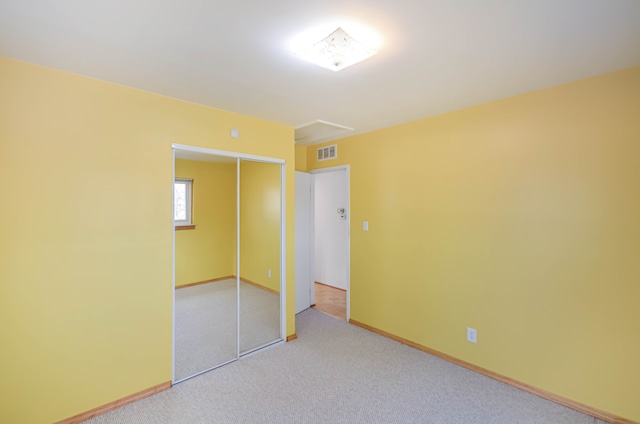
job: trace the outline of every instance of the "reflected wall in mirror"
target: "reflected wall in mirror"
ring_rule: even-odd
[[[194,228],[175,232],[175,336],[174,383],[237,358],[237,282],[236,278],[237,178],[237,159],[205,155],[202,160],[175,159],[175,177],[192,179],[192,212]]]
[[[246,353],[280,339],[280,304],[281,276],[280,264],[281,220],[281,167],[277,164],[241,160],[240,165],[240,334],[240,353]]]

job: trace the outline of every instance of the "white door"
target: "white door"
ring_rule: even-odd
[[[313,250],[313,230],[311,192],[311,175],[307,173],[295,171],[295,176],[295,312],[296,314],[310,307],[312,302],[313,276],[312,268]]]
[[[339,169],[328,172],[313,173],[315,229],[314,233],[315,245],[315,281],[348,291],[348,256],[349,232],[348,209],[349,205],[346,169]]]

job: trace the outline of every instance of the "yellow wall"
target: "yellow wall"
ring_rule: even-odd
[[[240,235],[241,278],[260,284],[276,292],[280,292],[280,221],[281,217],[280,174],[280,165],[247,161],[240,161],[240,218],[241,222]],[[272,270],[272,276],[268,278],[268,270]]]
[[[295,146],[295,170],[297,171],[306,172],[308,167],[307,164],[308,160],[307,159],[307,150],[308,150],[307,146]]]
[[[315,147],[308,149],[309,169],[351,163],[351,318],[584,404],[640,422],[640,227],[640,68],[633,68],[338,141],[339,159],[316,163]],[[478,345],[466,342],[466,326],[478,329]],[[361,231],[364,220],[370,221],[370,232]]]
[[[0,177],[3,199],[18,208],[0,207],[0,332],[4,344],[0,352],[0,422],[17,423],[51,423],[171,380],[172,234],[172,142],[280,158],[287,160],[287,277],[288,281],[287,334],[294,333],[293,280],[294,143],[293,128],[16,61],[0,58]],[[242,137],[233,140],[229,135],[230,128],[238,128]]]
[[[176,178],[192,178],[192,213],[195,229],[175,231],[175,245],[176,287],[222,277],[235,275],[236,271],[236,173],[236,163],[219,163],[184,160],[176,160],[175,171]]]

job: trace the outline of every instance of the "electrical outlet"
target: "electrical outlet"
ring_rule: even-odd
[[[474,343],[477,343],[477,330],[473,328],[468,327],[467,330],[467,341]]]
[[[272,276],[272,271],[270,268],[268,271],[268,278],[271,278]]]

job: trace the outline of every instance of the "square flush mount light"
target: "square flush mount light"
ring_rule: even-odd
[[[334,71],[338,71],[368,58],[377,53],[375,49],[368,47],[354,39],[341,28],[339,27],[325,38],[308,47],[295,52],[296,55],[308,61],[330,70]]]

